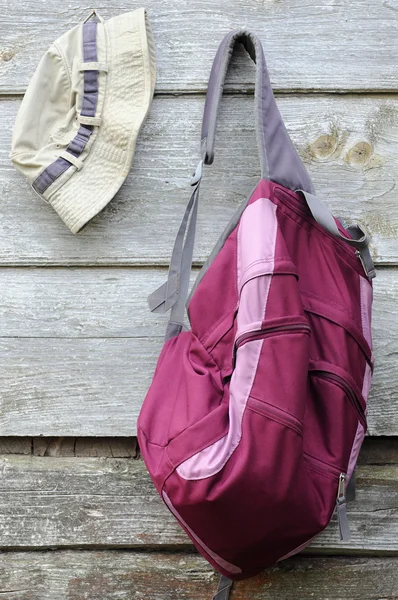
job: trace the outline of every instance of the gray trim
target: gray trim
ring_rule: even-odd
[[[351,537],[350,529],[348,520],[347,511],[346,498],[342,497],[337,499],[336,509],[337,513],[339,530],[340,538],[341,541],[350,541]]]
[[[84,70],[84,92],[82,104],[81,115],[87,117],[95,117],[98,99],[98,70]],[[43,194],[48,187],[62,174],[74,164],[65,157],[60,157],[46,168],[34,181],[32,186],[37,193]],[[83,55],[84,63],[97,63],[97,21],[90,21],[83,24]],[[93,131],[93,126],[87,125],[81,125],[77,133],[65,150],[76,158],[82,154],[88,142]]]
[[[214,157],[214,148],[217,117],[225,79],[236,42],[242,43],[256,65],[255,96],[256,130],[261,169],[261,177],[278,183],[292,190],[299,188],[314,192],[313,184],[297,152],[292,143],[281,116],[274,97],[260,40],[256,35],[244,29],[240,29],[227,34],[220,45],[213,63],[208,86],[202,123],[201,148],[205,164],[212,164]]]
[[[221,575],[219,581],[218,590],[216,594],[214,595],[213,600],[227,600],[230,598],[230,594],[233,583],[233,581],[224,575]]]
[[[375,278],[376,274],[373,261],[369,249],[369,237],[365,230],[359,224],[349,226],[346,230],[352,237],[343,236],[338,229],[335,219],[327,207],[322,200],[314,195],[300,189],[295,192],[302,194],[315,220],[326,230],[337,238],[343,241],[349,245],[356,248],[358,257],[360,260],[366,274],[369,279]]]

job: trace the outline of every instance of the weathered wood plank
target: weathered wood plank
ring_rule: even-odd
[[[159,498],[141,460],[106,458],[50,458],[4,455],[0,457],[0,549],[63,547],[173,547],[188,548],[189,540]],[[357,499],[348,505],[352,542],[340,542],[336,520],[311,544],[310,552],[347,553],[359,552],[398,554],[398,465],[380,466],[359,466],[357,476]]]
[[[16,337],[41,338],[103,338],[164,337],[166,319],[163,315],[150,314],[146,297],[167,279],[167,269],[102,267],[82,268],[29,268],[25,267],[15,268],[0,268],[0,338]],[[194,270],[192,280],[196,277],[198,270]]]
[[[0,338],[120,338],[163,337],[168,316],[150,312],[147,303],[147,296],[167,279],[167,270],[163,268],[120,268],[116,267],[68,268],[63,267],[47,268],[0,268]],[[398,332],[390,318],[398,299],[398,268],[378,269],[377,276],[373,283],[374,287],[373,322],[375,343],[382,345],[394,340]],[[199,269],[192,269],[191,286],[197,277]]]
[[[153,371],[162,343],[161,338],[79,339],[10,339],[0,339],[0,357],[6,364],[0,375],[1,396],[0,435],[93,436],[134,435],[137,416],[145,393],[150,384]]]
[[[118,194],[103,212],[77,236],[70,233],[52,208],[38,197],[11,165],[8,156],[11,139],[11,131],[18,105],[17,101],[2,101],[0,115],[0,186],[1,210],[0,265],[28,264],[41,265],[89,264],[164,265],[168,263],[175,236],[191,191],[189,178],[199,158],[200,121],[203,108],[203,98],[193,97],[177,98],[163,97],[155,100],[148,120],[140,137],[132,171]],[[372,238],[372,250],[378,264],[398,264],[398,209],[395,190],[398,167],[398,98],[311,96],[280,97],[278,102],[293,140],[312,174],[316,188],[336,214],[346,219],[356,218],[369,228]],[[258,180],[259,172],[255,136],[252,98],[227,97],[222,107],[215,162],[211,168],[206,168],[202,185],[195,259],[198,264],[204,261],[233,213]]]
[[[165,280],[166,269],[97,268],[89,269],[46,268],[40,269],[0,268],[0,358],[4,365],[0,373],[0,435],[37,436],[130,436],[136,433],[136,420],[162,345],[167,316],[149,313],[146,302],[147,295]],[[396,366],[396,347],[398,336],[398,319],[391,319],[398,297],[398,270],[380,269],[375,284],[374,323],[373,327],[376,367],[369,408],[369,432],[373,435],[398,435],[398,386]]]
[[[314,1],[260,2],[248,3],[244,0],[219,0],[216,9],[212,0],[204,0],[188,5],[182,0],[147,0],[147,4],[157,46],[158,74],[157,90],[161,92],[203,90],[206,86],[211,64],[220,41],[229,30],[244,26],[256,31],[262,40],[270,68],[272,82],[278,90],[396,90],[397,84],[398,47],[395,42],[398,30],[397,8],[394,0],[381,3],[359,0],[336,2],[330,0],[320,3]],[[61,7],[53,0],[42,0],[35,3],[25,2],[21,5],[10,2],[4,3],[0,28],[0,93],[13,93],[23,91],[42,54],[54,39],[83,20],[90,9],[77,0],[72,0]],[[112,0],[99,8],[106,18],[140,6],[129,2],[117,2]],[[233,83],[240,88],[253,79],[240,71],[232,77]]]
[[[116,600],[128,598],[158,600],[201,600],[212,597],[218,586],[218,576],[202,558],[195,554],[138,553],[123,551],[67,551],[60,550],[46,553],[24,552],[7,552],[0,555],[0,592],[9,600]],[[304,600],[311,598],[319,600],[380,600],[396,600],[398,587],[398,560],[394,558],[321,558],[297,557],[281,563],[258,576],[234,584],[230,600],[285,600],[289,598]]]

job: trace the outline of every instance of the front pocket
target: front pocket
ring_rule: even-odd
[[[248,400],[247,407],[252,411],[256,413],[272,420],[295,431],[298,435],[303,436],[303,424],[295,417],[289,413],[266,402],[250,396]]]
[[[304,419],[304,429],[307,434],[304,439],[304,451],[309,455],[318,459],[321,463],[329,465],[337,471],[346,473],[351,451],[358,427],[359,421],[366,430],[366,418],[364,412],[364,400],[347,372],[344,377],[341,369],[323,362],[315,363],[311,362],[308,377],[308,394],[307,407]]]
[[[248,342],[263,338],[269,335],[277,335],[284,332],[288,332],[301,331],[310,334],[311,330],[304,320],[299,323],[288,323],[272,326],[268,324],[265,326],[255,330],[251,330],[241,333],[237,337],[235,341],[235,353],[239,347]]]
[[[317,377],[325,380],[330,382],[339,387],[345,392],[347,397],[354,408],[358,412],[358,417],[366,433],[367,426],[366,417],[361,403],[359,399],[351,386],[347,382],[347,381],[337,374],[326,371],[319,370],[315,372]]]
[[[304,414],[307,391],[307,381],[310,329],[304,317],[295,317],[295,322],[290,318],[273,320],[262,327],[244,330],[236,337],[234,352],[234,369],[231,381],[231,393],[233,397],[234,387],[239,386],[241,382],[247,382],[248,395],[256,406],[256,410],[260,411],[261,403],[264,403],[263,412],[273,412],[274,417],[278,411],[280,421],[285,414],[287,420],[289,415],[297,422],[302,422]],[[297,429],[297,424],[292,427]]]
[[[320,474],[324,475],[328,477],[334,481],[337,481],[341,473],[340,469],[329,464],[325,463],[318,458],[309,454],[306,452],[304,452],[304,459],[308,467],[312,470]]]

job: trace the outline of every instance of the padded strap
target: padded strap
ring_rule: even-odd
[[[235,45],[239,42],[243,45],[256,65],[255,97],[256,127],[257,138],[261,169],[261,176],[283,185],[289,189],[294,190],[299,188],[310,192],[314,192],[313,184],[307,172],[290,139],[275,101],[260,40],[256,35],[244,29],[240,29],[227,34],[220,45],[213,63],[208,85],[202,124],[202,154],[205,164],[209,165],[213,163],[216,125],[219,108],[226,76]]]
[[[314,195],[303,190],[295,190],[303,195],[314,219],[325,229],[337,238],[341,239],[349,245],[357,249],[357,253],[366,274],[369,279],[373,279],[376,275],[374,265],[369,248],[369,237],[365,230],[358,224],[348,227],[347,230],[351,237],[347,237],[340,233],[335,220],[327,207],[322,200]]]
[[[223,575],[220,576],[220,577],[218,589],[217,593],[214,595],[213,600],[228,600],[230,596],[231,589],[233,582],[232,580]]]
[[[163,313],[171,309],[171,314],[166,333],[166,340],[182,331],[189,286],[195,235],[200,185],[203,163],[212,164],[214,155],[214,144],[217,116],[226,75],[235,44],[241,41],[256,64],[256,77],[255,92],[257,123],[257,134],[262,175],[291,189],[303,188],[313,192],[313,185],[289,137],[275,102],[266,67],[261,43],[255,35],[243,29],[228,34],[221,43],[212,66],[206,98],[202,126],[202,158],[190,183],[195,187],[188,204],[174,244],[167,281],[148,297],[150,311]]]

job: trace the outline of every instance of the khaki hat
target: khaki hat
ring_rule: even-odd
[[[105,21],[94,11],[85,21],[69,31],[52,44],[41,60],[25,94],[15,122],[10,157],[15,166],[25,175],[35,191],[53,207],[73,233],[77,233],[84,225],[106,206],[120,188],[130,169],[138,135],[153,98],[156,74],[155,50],[151,29],[145,9],[141,8]]]

